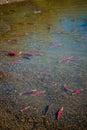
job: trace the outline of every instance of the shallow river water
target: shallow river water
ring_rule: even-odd
[[[87,1],[85,0],[58,0],[33,0],[30,2],[24,2],[16,3],[5,5],[0,6],[0,97],[5,99],[9,101],[13,108],[20,111],[27,106],[31,107],[27,110],[22,111],[29,115],[33,113],[36,117],[45,115],[45,110],[48,105],[52,106],[51,107],[46,116],[51,120],[56,120],[56,113],[59,109],[63,107],[63,111],[61,116],[59,120],[60,120],[60,127],[66,126],[65,128],[70,125],[74,130],[73,126],[78,129],[81,124],[81,128],[87,128]],[[29,91],[27,90],[35,90],[34,92],[22,95],[21,96],[21,92]],[[10,56],[8,52],[14,52],[20,54],[17,56]],[[76,94],[72,93],[76,90]],[[39,95],[36,93],[39,92]]]

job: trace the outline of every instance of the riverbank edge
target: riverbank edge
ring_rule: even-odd
[[[0,5],[12,3],[17,2],[28,1],[26,0],[0,0]]]

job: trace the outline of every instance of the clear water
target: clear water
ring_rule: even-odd
[[[52,104],[52,108],[48,117],[54,119],[54,113],[63,106],[64,108],[64,112],[61,118],[64,124],[68,125],[70,121],[78,124],[84,119],[86,123],[87,111],[87,52],[87,2],[80,0],[71,0],[63,1],[65,0],[59,1],[55,0],[47,1],[49,0],[44,0],[42,1],[26,2],[15,4],[4,5],[0,7],[0,65],[1,79],[0,83],[1,89],[0,96],[8,98],[8,100],[13,100],[15,104],[12,104],[14,108],[20,111],[24,107],[29,105],[31,106],[29,110],[25,111],[25,113],[34,113],[38,116],[42,116],[44,112],[46,105]],[[17,57],[11,57],[7,56],[7,51],[19,52],[38,53],[41,55],[39,56],[34,56],[29,59],[25,59],[21,56]],[[37,89],[37,91],[45,91],[45,93],[39,96],[33,97],[30,95],[22,95],[21,97],[19,93],[31,89]],[[73,91],[77,89],[84,89],[80,94],[72,96],[70,92],[66,93],[63,89],[64,83]],[[60,59],[67,57],[79,58],[79,60],[72,61],[68,61],[60,63]],[[11,64],[16,61],[21,63],[18,64]],[[53,47],[57,44],[61,44],[61,46]],[[2,77],[2,72],[6,74]],[[49,70],[47,73],[44,71]]]

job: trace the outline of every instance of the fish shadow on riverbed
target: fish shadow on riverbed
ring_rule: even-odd
[[[55,120],[58,120],[58,112],[57,110],[54,114],[55,116]]]
[[[61,86],[61,90],[66,93],[67,93],[67,90],[63,88],[65,87],[63,86]]]
[[[48,104],[45,108],[44,115],[46,115],[49,107],[49,106]]]
[[[45,110],[44,115],[48,115],[46,114],[50,113],[52,105],[51,103],[49,106],[48,104],[45,108]]]
[[[30,57],[27,56],[23,56],[23,59],[31,60]]]
[[[68,90],[63,87],[65,86],[61,86],[61,90],[65,93],[69,94],[67,95],[72,95],[72,90]]]

